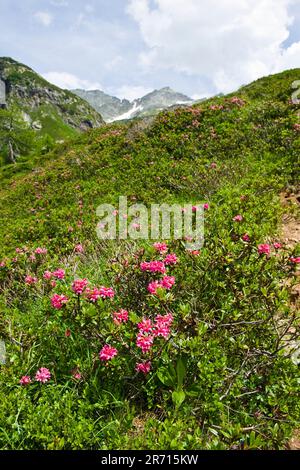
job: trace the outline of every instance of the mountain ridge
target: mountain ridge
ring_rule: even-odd
[[[101,90],[86,90],[78,89],[72,90],[74,94],[84,99],[100,113],[105,121],[109,123],[116,121],[130,119],[137,117],[142,117],[156,114],[160,111],[175,105],[188,104],[192,104],[193,100],[187,96],[174,90],[167,86],[160,89],[156,89],[139,98],[130,101],[126,99],[121,99],[117,97],[109,95]]]

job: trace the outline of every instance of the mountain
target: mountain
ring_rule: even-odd
[[[120,120],[126,120],[138,117],[142,117],[156,114],[162,110],[178,104],[190,104],[194,101],[185,95],[174,91],[170,87],[166,87],[159,90],[155,90],[141,98],[135,100],[131,102],[125,99],[122,100],[104,93],[103,91],[97,90],[88,91],[79,89],[73,90],[73,93],[84,99],[100,113],[107,123]]]
[[[27,66],[7,57],[2,57],[0,60],[0,97],[3,105],[4,101],[3,97],[4,87],[6,93],[5,100],[7,108],[14,106],[21,112],[24,120],[31,128],[36,130],[43,134],[47,134],[56,139],[63,138],[69,135],[74,135],[76,132],[93,128],[103,125],[103,119],[87,102],[69,91],[60,89],[56,86],[51,84]]]

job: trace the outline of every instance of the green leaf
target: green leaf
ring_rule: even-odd
[[[176,408],[179,408],[184,401],[186,396],[184,392],[181,390],[179,391],[174,391],[172,394],[172,398],[174,405],[175,403]]]
[[[179,357],[178,361],[177,362],[176,368],[178,384],[178,388],[182,388],[183,383],[186,373],[186,366],[182,357]]]

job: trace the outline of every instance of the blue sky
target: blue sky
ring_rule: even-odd
[[[0,56],[9,56],[28,65],[52,82],[66,88],[99,88],[110,94],[131,99],[141,96],[153,89],[168,86],[194,97],[202,97],[221,92],[228,92],[261,76],[289,68],[300,67],[300,0],[86,0],[0,0]]]

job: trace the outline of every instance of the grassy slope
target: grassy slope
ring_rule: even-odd
[[[297,372],[290,360],[280,358],[270,365],[264,357],[248,378],[240,372],[246,349],[273,348],[277,340],[272,326],[222,332],[206,325],[248,317],[257,321],[278,315],[288,315],[288,293],[280,287],[282,278],[288,275],[287,253],[278,262],[275,258],[265,263],[256,256],[256,245],[274,238],[280,217],[278,194],[285,187],[294,185],[298,176],[299,133],[293,127],[297,120],[297,107],[290,104],[291,83],[299,78],[300,69],[259,80],[239,90],[237,96],[246,101],[243,106],[231,102],[230,97],[213,99],[194,107],[161,113],[149,128],[140,131],[138,122],[110,126],[90,132],[27,164],[3,169],[1,179],[0,214],[5,223],[0,226],[1,256],[11,256],[17,246],[47,246],[49,253],[44,265],[33,268],[21,262],[16,268],[9,260],[3,276],[2,293],[3,336],[10,340],[9,350],[11,361],[2,370],[4,383],[0,389],[3,399],[0,407],[4,425],[0,439],[3,447],[48,448],[200,448],[229,448],[245,438],[247,447],[280,447],[299,418],[299,410],[296,404]],[[133,202],[190,202],[207,201],[211,204],[206,223],[206,243],[200,259],[193,261],[181,249],[180,245],[174,245],[181,262],[177,272],[178,284],[173,308],[180,333],[181,348],[188,361],[187,388],[189,397],[184,406],[174,414],[169,385],[163,386],[154,373],[146,387],[139,382],[143,392],[138,401],[130,402],[126,388],[113,378],[105,382],[102,369],[95,371],[96,340],[74,338],[72,346],[64,352],[65,360],[56,352],[64,348],[63,330],[66,326],[75,327],[66,320],[61,324],[51,320],[48,295],[42,287],[35,293],[24,291],[21,280],[32,269],[40,276],[44,269],[66,266],[69,283],[75,275],[85,276],[95,282],[115,282],[116,269],[111,261],[117,253],[131,257],[133,248],[124,242],[123,246],[98,242],[95,236],[96,208],[101,202],[117,203],[118,195],[127,195]],[[43,389],[28,393],[17,385],[19,375],[45,363],[56,370],[55,383]],[[125,306],[140,315],[145,307],[142,294],[136,293],[128,278],[128,292],[116,307]],[[85,374],[85,382],[79,386],[66,379],[70,367],[79,363]],[[179,350],[170,348],[160,367],[176,359]],[[86,254],[78,257],[74,255],[74,244],[84,243]],[[145,431],[134,431],[133,423],[140,415]],[[239,226],[233,223],[231,217],[242,212],[245,221]],[[236,397],[257,389],[261,392],[237,402]],[[231,390],[229,370],[240,371]],[[252,238],[248,247],[239,240],[246,231]],[[22,338],[25,351],[21,350],[11,339]],[[61,406],[49,411],[59,395]],[[117,370],[118,377],[125,366],[120,363]],[[225,393],[226,399],[221,405],[218,398]],[[222,105],[223,109],[210,109],[212,105]],[[6,394],[11,397],[11,404],[3,398]],[[83,214],[78,208],[83,200]],[[257,428],[257,415],[261,421]]]

